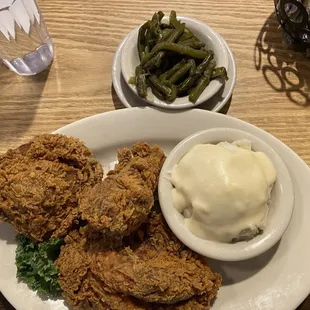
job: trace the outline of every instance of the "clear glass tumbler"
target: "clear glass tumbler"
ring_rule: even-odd
[[[49,66],[53,59],[53,45],[46,26],[39,8],[35,0],[0,0],[0,59],[13,71],[20,75],[34,75],[44,70]]]

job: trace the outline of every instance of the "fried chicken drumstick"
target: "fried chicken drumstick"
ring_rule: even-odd
[[[101,181],[103,174],[102,167],[95,159],[91,158],[91,152],[82,142],[77,139],[57,134],[44,134],[34,138],[28,143],[6,153],[0,157],[0,220],[11,223],[16,230],[36,242],[46,240],[52,237],[64,237],[69,231],[78,216],[78,197],[83,191]]]
[[[60,273],[60,282],[65,299],[76,309],[88,309],[107,310],[126,309],[130,310],[151,309],[177,309],[181,310],[198,309],[209,309],[211,300],[215,297],[221,284],[221,279],[220,275],[213,273],[203,260],[199,256],[188,249],[174,236],[167,226],[161,214],[152,213],[148,222],[145,234],[142,241],[134,246],[128,246],[124,244],[121,248],[113,249],[109,243],[101,238],[92,237],[87,228],[82,232],[75,231],[66,238],[66,244],[61,250],[57,263]]]
[[[154,201],[153,194],[157,186],[161,168],[165,159],[163,151],[157,146],[152,147],[145,143],[136,143],[132,149],[124,148],[118,151],[118,163],[114,170],[110,171],[107,178],[101,183],[96,185],[83,196],[80,203],[80,208],[83,220],[86,220],[93,229],[101,231],[111,236],[127,236],[138,228],[142,223],[146,221],[148,215],[153,206]]]

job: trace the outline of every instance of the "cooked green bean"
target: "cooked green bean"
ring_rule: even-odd
[[[199,39],[190,29],[186,28],[185,28],[184,32],[187,33],[191,34],[193,38],[197,41],[201,41]]]
[[[183,44],[190,47],[194,49],[200,49],[205,46],[205,43],[196,41],[191,41],[193,42],[190,42],[186,44]]]
[[[188,39],[192,39],[193,37],[190,33],[186,32],[185,33],[185,29],[184,32],[180,38],[178,42],[178,43],[182,43],[184,41]]]
[[[152,49],[152,45],[151,47],[150,42],[152,38],[152,37],[150,29],[147,29],[145,36],[145,46],[150,50]]]
[[[169,24],[161,23],[160,27],[161,27],[162,30],[167,29],[173,29],[173,27]]]
[[[149,79],[152,84],[157,90],[163,94],[168,98],[172,96],[172,89],[165,85],[166,84],[161,83],[157,76],[153,75],[151,75],[150,74]]]
[[[130,77],[128,83],[132,85],[135,85],[136,83],[136,78],[137,77],[134,76]]]
[[[181,68],[182,68],[182,66],[186,63],[185,59],[182,59],[181,62],[180,62],[175,65],[170,69],[164,73],[159,76],[160,81],[167,80]]]
[[[170,20],[170,25],[171,25],[176,29],[178,29],[179,28],[181,23],[177,20],[177,15],[175,11],[173,9],[170,13],[169,22]]]
[[[147,95],[146,75],[144,70],[143,70],[141,66],[137,66],[135,71],[136,79],[136,86],[138,94],[140,97],[145,98]]]
[[[162,93],[157,90],[149,80],[147,77],[147,84],[151,89],[152,92],[154,96],[161,100],[165,100],[165,98]]]
[[[188,39],[187,39],[181,42],[177,42],[180,44],[185,45],[189,45],[190,43],[197,42],[197,40],[196,42],[194,38],[190,38]]]
[[[177,20],[176,12],[172,10],[170,14],[170,26],[171,24],[174,28],[178,29],[176,28],[180,27],[181,22]],[[198,37],[193,33],[192,33],[190,29],[186,28],[185,28],[184,32],[190,34],[195,40],[199,41]]]
[[[201,76],[197,75],[193,75],[185,79],[182,83],[178,85],[177,89],[178,93],[178,96],[182,96],[182,95],[186,94],[187,91],[192,87],[193,87],[199,78]]]
[[[149,27],[151,34],[152,37],[158,38],[161,32],[160,25],[161,21],[164,16],[163,12],[159,11],[160,12],[155,13],[152,18],[150,23],[150,27]]]
[[[165,29],[162,31],[161,39],[160,37],[159,43],[160,42],[166,41],[169,36],[170,36],[173,31],[173,29],[169,28]]]
[[[189,76],[193,76],[195,74],[197,66],[196,67],[196,63],[194,59],[190,59],[189,58],[188,63],[190,63],[191,67],[189,71]]]
[[[150,21],[148,21],[140,27],[138,35],[138,49],[140,60],[142,59],[145,52],[145,34],[147,30],[148,28],[149,30],[149,25]]]
[[[202,59],[206,58],[208,56],[208,52],[199,50],[196,50],[187,46],[184,46],[180,44],[167,42],[162,42],[164,43],[159,43],[152,49],[152,53],[155,53],[163,50],[167,50],[175,52],[180,54],[189,56],[193,58]]]
[[[186,64],[181,67],[178,71],[173,74],[169,80],[172,84],[174,84],[183,78],[191,68],[192,66],[192,64],[188,62]]]
[[[152,68],[153,67],[159,67],[163,58],[165,55],[165,51],[160,51],[156,56],[154,51],[153,55],[153,57],[143,65],[143,60],[142,62],[143,68],[148,70]],[[185,26],[183,23],[180,28],[173,31],[170,36],[169,36],[165,42],[159,43],[157,44],[162,44],[166,42],[169,43],[171,42],[172,43],[178,40],[178,39],[182,34],[185,28]]]
[[[206,69],[208,65],[213,58],[213,52],[208,51],[207,53],[208,53],[207,55],[201,63],[197,68],[196,70],[196,74],[200,75],[203,74],[203,73]]]
[[[137,46],[140,59],[140,64],[136,67],[135,77],[130,78],[129,83],[135,84],[139,96],[145,98],[149,87],[155,97],[168,102],[173,102],[177,97],[188,96],[190,101],[195,103],[212,79],[221,78],[227,80],[227,70],[223,67],[216,67],[216,62],[214,59],[213,51],[207,49],[205,43],[200,41],[200,39],[186,27],[185,23],[178,19],[176,12],[172,10],[170,13],[170,20],[168,25],[161,21],[164,16],[163,12],[159,11],[153,14],[152,18],[141,26],[139,30]]]
[[[177,97],[177,87],[176,85],[172,85],[171,88],[171,94],[166,98],[171,102],[173,102]]]
[[[196,87],[191,93],[189,96],[189,100],[193,103],[197,103],[196,102],[202,93],[209,84],[214,69],[216,65],[216,63],[214,59],[212,59],[209,64],[207,68],[204,72],[202,77],[200,78]]]
[[[211,80],[216,78],[220,77],[226,80],[228,80],[228,78],[226,68],[222,67],[218,67],[214,69],[213,74],[212,72]]]
[[[185,24],[180,24],[180,27],[172,32],[171,36],[167,39],[167,42],[173,43],[177,41],[183,33],[185,28]]]

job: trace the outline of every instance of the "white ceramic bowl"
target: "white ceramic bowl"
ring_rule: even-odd
[[[214,52],[214,57],[217,67],[225,67],[228,71],[229,59],[227,50],[221,36],[206,24],[194,19],[186,17],[178,17],[178,20],[185,22],[187,27],[203,42],[207,44],[205,45]],[[178,98],[172,103],[168,103],[159,99],[153,95],[149,89],[146,100],[145,101],[160,108],[171,109],[180,109],[193,108],[206,101],[216,94],[225,82],[221,79],[214,79],[210,83],[201,95],[195,104],[191,103],[188,98],[188,96]],[[140,27],[139,27],[129,34],[128,38],[124,44],[121,55],[121,65],[123,77],[133,91],[137,94],[135,86],[128,83],[129,79],[135,74],[135,69],[140,63],[140,61],[137,47],[138,33]],[[169,17],[165,16],[162,22],[169,23]]]
[[[254,135],[239,130],[228,128],[216,128],[196,133],[181,141],[172,151],[168,156],[163,166],[159,180],[159,199],[161,208],[164,216],[170,228],[177,237],[181,241],[192,250],[204,256],[224,261],[238,261],[252,258],[259,255],[273,247],[281,238],[289,224],[292,215],[294,202],[294,195],[292,182],[288,171],[284,163],[274,150],[267,144]],[[264,152],[270,159],[273,163],[277,172],[277,179],[273,188],[266,228],[261,234],[248,241],[243,241],[229,244],[206,240],[200,238],[194,235],[184,224],[184,217],[174,207],[172,201],[172,191],[173,187],[170,181],[171,173],[172,169],[181,159],[194,145],[199,144],[210,143],[215,144],[222,141],[232,142],[241,139],[247,139],[251,141],[253,150]]]

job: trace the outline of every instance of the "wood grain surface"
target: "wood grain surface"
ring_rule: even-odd
[[[310,77],[310,62],[300,53],[289,50],[282,42],[282,31],[278,27],[274,14],[273,1],[235,0],[216,1],[208,0],[177,1],[151,0],[41,0],[39,3],[55,45],[55,59],[50,69],[34,77],[20,77],[6,69],[5,65],[0,65],[0,153],[23,143],[33,136],[45,132],[50,132],[62,126],[88,116],[123,107],[113,90],[111,82],[111,67],[113,55],[118,45],[128,32],[139,25],[155,11],[160,10],[168,12],[173,8],[180,14],[196,18],[207,23],[222,35],[233,51],[237,66],[237,84],[228,110],[228,114],[251,123],[269,132],[280,139],[290,147],[310,165],[310,101],[309,97]],[[0,310],[13,310],[1,295],[0,295]],[[299,310],[310,309],[310,299],[305,301]]]

